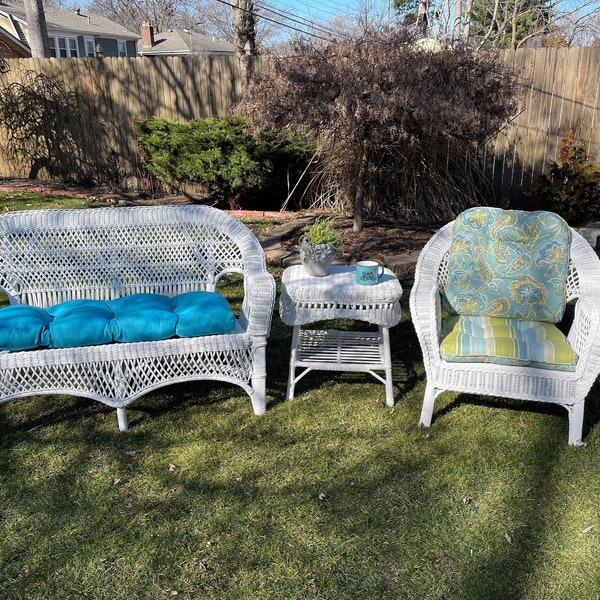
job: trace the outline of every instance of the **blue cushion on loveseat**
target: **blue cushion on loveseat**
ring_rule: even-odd
[[[108,302],[91,300],[78,299],[59,304],[46,309],[52,319],[48,326],[49,330],[49,341],[48,346],[52,348],[61,348],[104,344],[113,342],[113,338],[110,328],[110,322],[114,315]]]
[[[235,326],[235,317],[231,311],[225,298],[219,294],[208,292],[191,292],[177,295],[173,299],[173,311],[178,317],[176,328],[176,334],[180,337],[190,337],[224,333],[233,330]]]
[[[19,351],[41,347],[60,348],[97,345],[115,342],[130,342],[153,341],[175,337],[191,337],[227,333],[235,328],[235,318],[225,298],[214,292],[197,291],[171,297],[154,294],[135,294],[110,301],[88,300],[72,300],[45,309],[23,305],[11,306],[0,309],[0,350]]]
[[[120,298],[110,302],[115,315],[110,324],[114,341],[124,342],[154,341],[174,337],[177,321],[177,315],[173,313],[173,307],[171,297],[154,294],[136,294]]]
[[[13,305],[0,309],[0,349],[12,351],[26,350],[49,345],[49,334],[48,325],[52,318],[44,309],[25,305]]]

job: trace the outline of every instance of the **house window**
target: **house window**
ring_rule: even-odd
[[[77,39],[75,37],[49,36],[50,55],[53,57],[78,57]]]
[[[118,48],[118,53],[119,57],[127,57],[127,49],[126,42],[122,40],[117,40]]]
[[[95,47],[95,43],[93,38],[84,38],[85,54],[86,57],[95,57],[96,55]]]

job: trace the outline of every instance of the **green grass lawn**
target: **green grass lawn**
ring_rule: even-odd
[[[249,399],[240,388],[218,383],[193,383],[169,387],[138,400],[128,410],[130,430],[119,433],[115,411],[96,402],[68,396],[25,398],[0,406],[0,599],[131,599],[190,598],[241,599],[562,599],[590,600],[600,598],[600,389],[596,385],[587,401],[584,449],[567,446],[567,411],[542,405],[451,394],[439,397],[431,429],[417,428],[425,382],[419,347],[408,315],[409,280],[404,280],[404,320],[391,331],[397,406],[386,408],[384,386],[367,375],[312,372],[297,384],[295,400],[285,401],[291,330],[275,315],[268,347],[267,414],[254,417]],[[222,290],[235,304],[242,291],[236,282]]]
[[[74,198],[63,196],[51,195],[35,192],[12,192],[8,193],[0,193],[0,213],[13,210],[19,210],[57,208],[84,208],[97,206],[99,205],[86,198]]]

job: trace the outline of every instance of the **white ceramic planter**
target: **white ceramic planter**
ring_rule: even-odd
[[[328,244],[314,244],[310,243],[303,237],[300,244],[300,256],[301,262],[309,275],[319,277],[323,277],[329,274],[330,267],[334,260],[337,254],[337,248]]]

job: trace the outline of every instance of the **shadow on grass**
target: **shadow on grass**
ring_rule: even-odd
[[[178,597],[305,599],[499,599],[592,597],[597,538],[580,534],[597,510],[598,449],[572,449],[566,445],[567,417],[560,407],[479,397],[442,395],[430,430],[417,428],[425,382],[418,343],[407,317],[391,333],[397,403],[393,409],[379,407],[375,399],[384,396],[382,384],[372,385],[370,376],[315,372],[303,380],[298,399],[285,403],[291,332],[275,314],[267,351],[268,412],[256,419],[247,395],[235,385],[196,381],[167,387],[135,401],[129,409],[131,430],[119,433],[114,410],[92,401],[62,397],[18,401],[1,409],[0,498],[0,597],[40,598],[84,597],[113,599]],[[598,421],[598,386],[593,387],[586,413],[586,426],[593,435]]]

